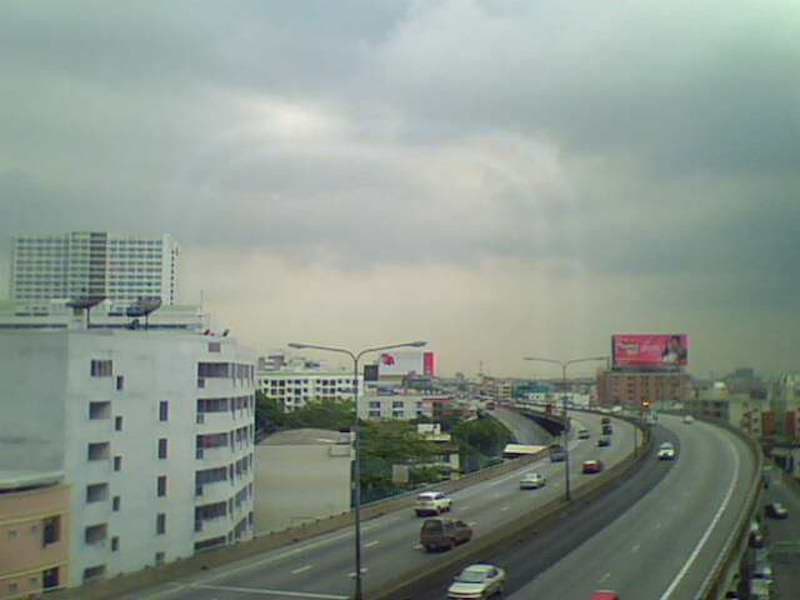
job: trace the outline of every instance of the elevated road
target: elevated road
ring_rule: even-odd
[[[167,583],[156,590],[128,598],[154,600],[158,599],[205,600],[272,598],[347,599],[353,591],[353,530],[344,530],[257,557],[191,578]],[[546,459],[494,480],[483,482],[453,494],[454,502],[452,516],[466,521],[473,527],[476,538],[487,534],[499,526],[513,522],[536,507],[564,494],[563,463],[551,463]],[[365,591],[368,598],[382,590],[389,583],[406,574],[411,575],[442,560],[451,553],[463,552],[463,546],[446,553],[425,553],[418,542],[422,521],[409,510],[389,514],[365,523],[362,528]],[[598,449],[595,444],[600,430],[600,416],[586,414],[577,417],[592,433],[592,439],[571,441],[571,458],[574,488],[595,477],[579,473],[582,460],[600,457],[610,466],[622,460],[633,448],[633,426],[617,420],[612,447]],[[543,489],[520,491],[518,481],[523,471],[536,470],[547,477],[549,483]]]

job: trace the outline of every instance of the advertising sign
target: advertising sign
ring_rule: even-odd
[[[686,334],[658,334],[652,335],[632,334],[612,335],[612,352],[614,368],[668,368],[685,367],[688,363],[688,338]]]
[[[413,351],[391,351],[384,353],[379,356],[378,365],[380,376],[404,376],[410,373],[414,373],[418,375],[426,375],[435,376],[437,373],[437,363],[436,356],[433,352]]]

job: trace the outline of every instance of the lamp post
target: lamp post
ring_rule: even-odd
[[[355,421],[352,430],[355,437],[354,446],[355,451],[353,477],[354,481],[354,512],[355,534],[355,591],[354,600],[363,600],[361,557],[361,536],[360,517],[361,495],[359,419],[358,408],[358,393],[359,361],[363,355],[373,352],[377,352],[407,347],[423,347],[428,343],[424,341],[413,341],[415,342],[402,343],[370,347],[355,352],[345,348],[303,343],[288,343],[289,347],[295,349],[312,349],[348,355],[353,360]]]
[[[569,418],[567,408],[566,381],[566,375],[567,369],[570,365],[578,363],[594,361],[608,361],[608,356],[597,356],[591,357],[580,358],[563,361],[548,358],[528,357],[524,357],[524,360],[554,364],[559,365],[562,370],[562,408],[565,422],[564,431],[565,475],[565,500],[571,501],[570,480],[570,462],[568,444]]]

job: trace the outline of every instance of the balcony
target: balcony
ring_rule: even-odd
[[[196,486],[195,505],[204,505],[217,502],[227,501],[235,494],[235,489],[228,480],[224,480]]]
[[[227,536],[228,532],[232,529],[232,522],[228,515],[218,517],[209,519],[196,520],[195,525],[194,542],[198,542],[210,538],[221,536]]]
[[[234,455],[228,446],[218,446],[220,447],[202,448],[196,448],[196,459],[204,464],[209,466],[224,465],[230,462]]]

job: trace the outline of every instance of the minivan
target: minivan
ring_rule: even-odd
[[[451,549],[458,544],[469,541],[472,536],[472,530],[464,521],[446,518],[431,518],[425,520],[420,531],[420,544],[428,551],[439,549]]]

